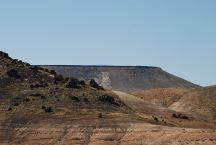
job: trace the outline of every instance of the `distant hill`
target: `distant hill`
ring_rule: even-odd
[[[196,85],[183,79],[173,75],[161,69],[162,68],[147,66],[97,66],[65,65],[44,65],[40,67],[43,67],[55,70],[56,72],[61,74],[66,77],[70,77],[72,76],[78,78],[82,80],[88,81],[93,78],[94,79],[101,85],[107,89],[110,89],[124,91],[128,92],[148,89],[161,88],[168,88],[173,87],[171,88],[180,87],[198,87],[198,85]]]

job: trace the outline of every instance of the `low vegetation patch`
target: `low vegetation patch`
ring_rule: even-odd
[[[188,120],[190,118],[188,116],[184,115],[181,113],[173,113],[172,116],[173,118],[184,119]]]

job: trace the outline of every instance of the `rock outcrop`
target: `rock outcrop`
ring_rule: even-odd
[[[99,86],[95,80],[93,79],[91,79],[89,85],[92,87],[97,89],[104,90],[102,86]]]

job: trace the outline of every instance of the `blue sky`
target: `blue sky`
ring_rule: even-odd
[[[60,64],[103,65],[137,65],[158,66],[171,73],[203,86],[216,84],[216,0],[34,0],[0,0],[0,50],[6,51],[13,57],[35,64]]]

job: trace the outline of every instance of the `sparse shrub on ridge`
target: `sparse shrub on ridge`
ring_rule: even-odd
[[[188,120],[190,118],[188,116],[184,115],[181,113],[178,114],[174,113],[172,115],[173,118],[181,119],[185,119]]]

